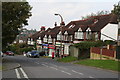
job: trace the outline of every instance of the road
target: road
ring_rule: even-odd
[[[2,72],[3,79],[4,78],[16,78],[20,79],[21,78],[25,78],[29,80],[29,79],[34,78],[75,78],[79,79],[86,78],[97,80],[97,78],[118,78],[118,73],[116,72],[109,71],[107,70],[99,69],[91,67],[80,65],[68,63],[63,63],[55,61],[57,60],[53,60],[50,58],[41,58],[43,57],[37,58],[28,58],[24,56],[20,55],[22,56],[10,56],[4,57],[12,60],[13,60],[20,64],[21,66],[17,68],[5,71]]]

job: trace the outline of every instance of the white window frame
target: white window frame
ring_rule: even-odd
[[[75,39],[84,39],[84,33],[83,33],[81,28],[80,27],[76,33],[75,31]]]
[[[89,27],[86,31],[86,39],[91,39],[92,37],[92,33],[90,28]],[[88,34],[88,32],[89,32],[89,33]]]
[[[44,42],[47,42],[47,36],[45,35],[43,39]]]
[[[48,43],[52,43],[52,39],[50,35],[49,35],[48,39]]]
[[[64,36],[64,40],[67,41],[68,41],[68,35],[67,31],[65,31]]]

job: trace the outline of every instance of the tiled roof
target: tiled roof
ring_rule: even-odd
[[[72,21],[67,25],[65,26],[69,28],[71,25],[76,25],[72,28],[70,29],[74,31],[74,32],[78,30],[80,27],[84,33],[84,30],[85,32],[88,27],[92,30],[90,31],[99,31],[103,28],[109,23],[113,23],[116,24],[117,22],[117,16],[113,14],[108,14],[108,15],[94,16],[93,16],[88,19],[84,20]],[[96,24],[95,22],[96,20]],[[98,20],[98,21],[97,22],[97,20]]]
[[[52,38],[56,38],[58,33],[60,32],[58,31],[61,31],[62,28],[62,33],[63,35],[65,31],[67,31],[69,35],[74,34],[74,32],[78,30],[80,27],[84,33],[87,29],[88,27],[92,30],[91,31],[95,32],[94,31],[96,32],[97,30],[97,32],[101,30],[103,28],[109,23],[117,24],[118,23],[117,20],[117,16],[113,14],[106,14],[108,15],[93,16],[87,19],[83,20],[72,21],[65,26],[64,27],[58,26],[57,26],[53,28],[49,28],[45,31],[43,32],[39,31],[32,35],[31,38],[37,39],[39,37],[43,38],[46,34],[47,36],[47,38],[50,34]],[[71,27],[69,26],[74,25]]]

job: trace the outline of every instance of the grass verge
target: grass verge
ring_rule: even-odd
[[[57,61],[62,62],[69,62],[76,61],[78,59],[76,57],[68,56],[66,57],[61,59],[57,59]]]
[[[119,64],[120,66],[120,61],[108,60],[97,60],[85,59],[87,60],[83,60],[75,63],[76,64],[80,64],[90,66],[101,68],[106,69],[117,71],[119,71],[120,73]]]

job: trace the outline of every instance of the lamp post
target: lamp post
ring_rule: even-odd
[[[61,34],[60,38],[61,42],[60,51],[60,58],[64,57],[61,55],[63,55],[62,50],[62,28],[65,24],[64,25],[63,17],[59,14],[55,14],[53,15],[60,16],[61,20],[60,27],[61,25],[60,30],[61,28]]]

